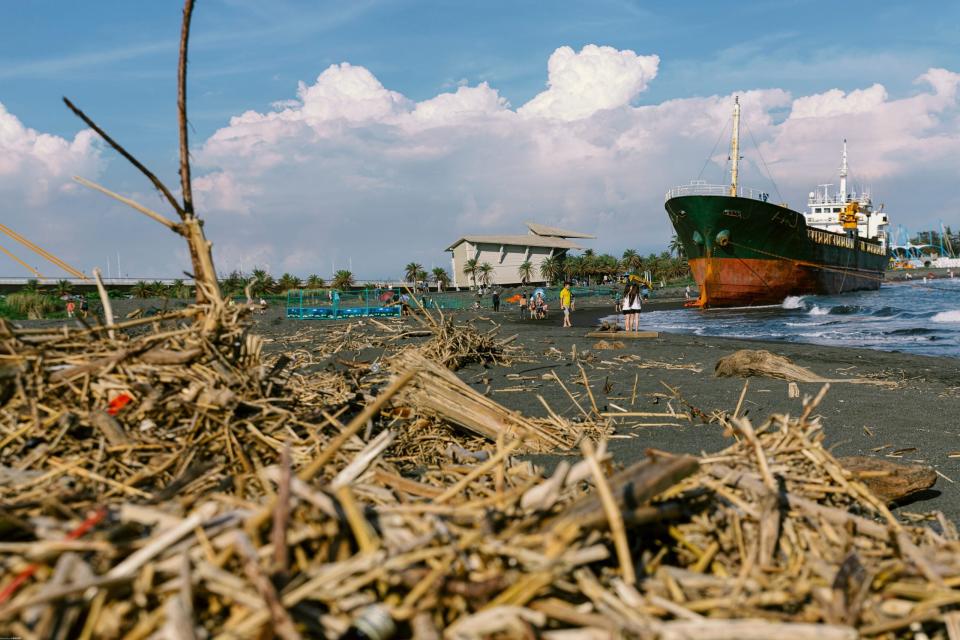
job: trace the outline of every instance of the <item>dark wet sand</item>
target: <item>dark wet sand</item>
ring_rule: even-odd
[[[536,394],[541,395],[556,412],[571,418],[580,412],[556,382],[539,379],[518,381],[507,377],[509,373],[540,377],[554,369],[572,392],[583,391],[583,386],[570,384],[580,371],[570,357],[574,344],[580,357],[588,350],[585,365],[596,401],[602,410],[611,402],[631,411],[666,411],[665,401],[652,394],[668,392],[661,382],[678,389],[687,402],[708,414],[717,409],[734,410],[745,380],[713,377],[716,360],[741,348],[768,349],[827,378],[875,377],[900,382],[894,390],[867,384],[834,383],[817,412],[823,416],[825,443],[838,455],[884,455],[904,449],[899,460],[930,464],[942,474],[934,488],[898,507],[914,513],[939,509],[955,522],[960,522],[960,458],[947,457],[950,452],[960,452],[960,360],[872,350],[661,333],[657,339],[623,340],[623,349],[593,350],[596,339],[585,336],[602,316],[612,313],[609,306],[574,311],[572,329],[563,329],[559,313],[543,321],[520,321],[515,311],[483,315],[503,324],[502,335],[520,334],[517,340],[537,362],[490,368],[474,365],[459,371],[461,377],[483,392],[489,384],[491,396],[506,406],[531,415],[547,416]],[[677,421],[682,426],[630,427],[630,422],[661,422],[660,418],[636,418],[622,421],[615,438],[608,443],[617,460],[627,463],[642,455],[647,448],[693,453],[715,452],[730,444],[719,425]],[[757,424],[773,413],[799,414],[802,400],[788,398],[787,381],[752,377],[742,411]],[[620,364],[612,358],[632,354],[660,362],[696,365],[702,372],[639,367],[633,362]],[[799,383],[801,395],[815,395],[822,385],[818,383]],[[647,309],[675,307],[683,303],[675,300],[648,305]],[[637,403],[629,405],[636,375]],[[525,386],[525,391],[498,391]],[[585,393],[578,400],[589,404]]]
[[[515,307],[505,305],[501,311],[459,312],[458,318],[476,321],[481,329],[499,323],[501,336],[519,335],[514,343],[524,348],[525,360],[510,367],[469,366],[457,372],[464,380],[508,407],[536,416],[548,415],[536,395],[541,395],[556,412],[573,419],[580,412],[555,381],[541,379],[553,369],[584,404],[589,402],[580,384],[574,382],[580,371],[570,357],[574,344],[587,370],[594,396],[601,409],[611,402],[629,410],[657,412],[666,411],[665,401],[652,395],[667,392],[663,382],[679,390],[685,400],[708,415],[715,410],[733,411],[743,387],[744,379],[714,378],[716,360],[741,348],[769,349],[827,378],[877,377],[900,382],[896,389],[861,384],[835,383],[817,411],[823,418],[825,442],[838,455],[885,455],[901,449],[900,460],[928,463],[949,479],[939,477],[935,487],[898,508],[915,514],[939,509],[960,525],[960,458],[947,457],[952,452],[960,452],[960,360],[872,350],[662,333],[657,339],[623,340],[623,349],[594,350],[597,339],[586,337],[601,317],[612,314],[612,304],[592,307],[579,303],[571,329],[563,329],[559,312],[542,321],[519,320]],[[633,427],[625,420],[608,445],[618,461],[625,464],[643,456],[647,447],[680,453],[711,453],[730,445],[719,424],[679,421],[679,426]],[[787,381],[752,377],[742,411],[757,424],[773,413],[799,414],[802,400],[788,398]],[[257,317],[254,331],[273,338],[291,334],[317,321],[286,320],[282,308],[274,307]],[[618,363],[613,358],[631,355],[665,363],[695,365],[701,372],[638,367],[636,362]],[[683,298],[660,298],[645,306],[645,313],[682,306]],[[799,383],[801,395],[815,395],[822,385],[815,383]],[[351,357],[371,361],[378,353],[358,353]],[[632,407],[629,402],[636,376],[638,397]],[[541,457],[540,461],[549,467],[560,455]],[[509,377],[510,373],[536,378],[528,381]],[[636,418],[636,422],[660,422],[660,418]],[[281,343],[268,344],[267,351],[274,351]]]

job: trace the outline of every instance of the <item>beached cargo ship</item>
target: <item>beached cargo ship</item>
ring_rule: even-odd
[[[807,212],[801,213],[782,205],[769,202],[769,193],[738,185],[740,106],[735,100],[731,146],[731,179],[729,185],[712,185],[697,181],[672,189],[666,194],[665,208],[684,248],[700,292],[697,305],[703,307],[743,306],[781,303],[788,296],[815,294],[833,294],[879,288],[888,262],[888,215],[881,210],[875,212],[869,191],[857,193],[847,191],[847,154],[844,140],[839,190],[831,192],[832,184],[820,185],[809,196]]]

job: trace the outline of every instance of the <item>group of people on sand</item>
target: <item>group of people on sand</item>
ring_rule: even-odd
[[[65,310],[68,318],[80,317],[81,318],[86,318],[89,311],[89,306],[87,300],[81,297],[71,297],[66,300]]]
[[[547,317],[548,305],[544,297],[542,292],[537,292],[529,297],[525,291],[520,293],[520,297],[518,301],[518,308],[521,319],[527,318],[537,320],[545,319]]]

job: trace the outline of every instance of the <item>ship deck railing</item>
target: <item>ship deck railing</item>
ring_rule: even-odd
[[[669,190],[665,195],[664,200],[666,201],[676,197],[696,195],[730,196],[730,185],[723,185],[709,184],[704,181],[692,181],[688,184],[675,187]],[[769,199],[769,192],[759,189],[747,187],[738,187],[736,193],[737,197],[756,199],[765,202]]]

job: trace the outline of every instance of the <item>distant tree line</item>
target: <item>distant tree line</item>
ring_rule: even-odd
[[[545,258],[537,268],[529,259],[518,265],[517,273],[521,282],[525,283],[543,281],[553,284],[567,279],[584,281],[587,285],[601,283],[605,277],[615,280],[624,274],[650,272],[654,281],[672,281],[690,278],[689,265],[679,239],[674,235],[668,251],[644,256],[634,249],[626,249],[619,259],[609,254],[598,254],[589,248],[579,255],[562,255]],[[463,265],[463,272],[471,281],[473,285],[490,285],[494,269],[490,263],[481,263],[474,259],[468,259]]]
[[[960,234],[953,233],[950,226],[945,226],[942,232],[937,230],[919,231],[908,241],[912,244],[923,245],[930,245],[939,249],[943,247],[949,257],[955,257],[960,251]]]

